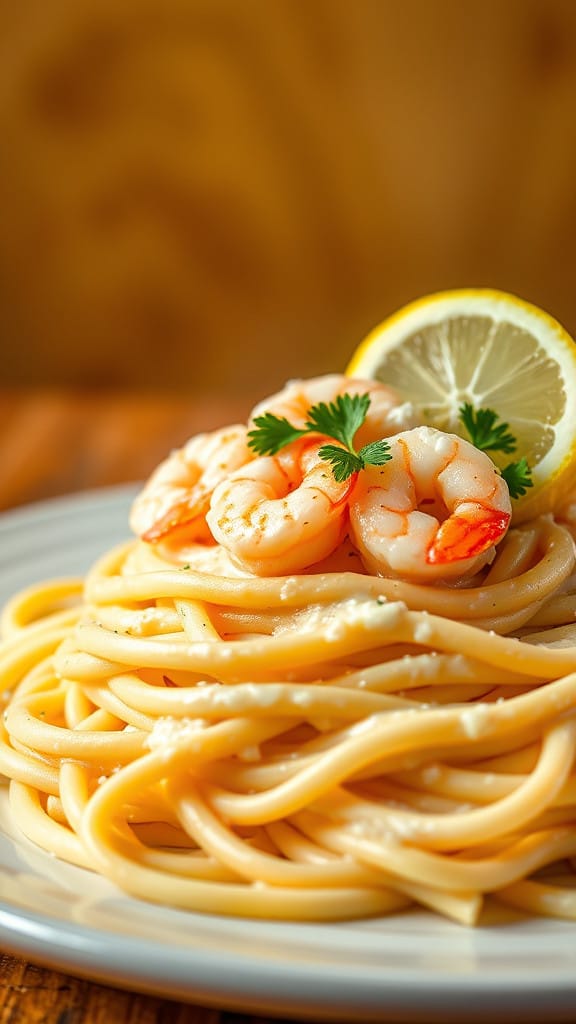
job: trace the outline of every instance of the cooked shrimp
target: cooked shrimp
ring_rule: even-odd
[[[251,413],[251,420],[268,412],[287,419],[298,428],[304,427],[310,407],[320,402],[330,403],[345,392],[352,395],[369,393],[371,401],[366,420],[356,434],[355,443],[358,447],[416,425],[417,421],[411,403],[402,403],[394,389],[376,381],[351,378],[336,373],[309,379],[289,381],[283,390],[258,403]]]
[[[379,467],[369,467],[360,474],[350,504],[351,535],[368,571],[420,582],[463,579],[473,574],[494,557],[496,543],[502,539],[510,523],[511,507],[508,489],[489,456],[457,436],[424,425],[398,434],[389,440],[391,460]]]
[[[339,545],[345,534],[347,526],[347,501],[354,484],[355,475],[343,483],[336,482],[331,469],[317,454],[322,444],[307,438],[293,444],[275,456],[257,458],[232,474],[215,488],[206,518],[214,538],[243,565],[258,575],[267,576],[296,572],[325,558]]]
[[[144,541],[157,542],[178,531],[178,537],[185,541],[210,539],[205,517],[214,488],[231,472],[255,458],[247,444],[247,428],[241,425],[235,425],[213,432],[194,436],[180,449],[176,450],[158,466],[133,504],[130,516],[130,526]]]

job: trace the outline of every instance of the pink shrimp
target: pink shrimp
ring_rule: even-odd
[[[154,543],[177,534],[184,541],[212,539],[205,521],[213,489],[229,474],[254,458],[247,444],[247,428],[240,424],[211,432],[194,436],[180,449],[174,451],[155,470],[133,504],[130,516],[130,525],[134,532],[147,542]]]
[[[301,570],[324,559],[336,549],[345,535],[347,524],[347,504],[357,474],[342,483],[335,481],[331,468],[318,456],[319,442],[306,438],[292,444],[277,455],[258,458],[234,472],[214,489],[206,519],[213,536],[243,566],[260,576],[283,575]]]
[[[511,505],[508,489],[489,456],[458,436],[427,427],[421,426],[398,434],[389,440],[391,460],[379,467],[369,467],[360,475],[350,502],[351,537],[369,571],[420,582],[462,579],[472,575],[493,558],[496,545],[506,533],[511,518]]]

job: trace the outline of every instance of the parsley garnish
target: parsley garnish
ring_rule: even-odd
[[[382,465],[391,458],[388,442],[381,440],[364,446],[358,451],[354,448],[353,439],[358,429],[365,421],[370,403],[369,394],[351,395],[347,393],[339,396],[331,403],[318,403],[309,409],[304,427],[300,429],[295,427],[284,417],[278,417],[269,412],[254,418],[254,429],[249,432],[249,446],[259,455],[273,455],[292,442],[311,433],[318,433],[338,441],[340,445],[326,444],[321,446],[318,453],[321,458],[331,464],[335,481],[342,482],[368,465]]]
[[[474,446],[483,451],[495,450],[510,453],[516,450],[516,438],[510,433],[506,433],[509,428],[509,424],[505,422],[498,423],[498,416],[492,409],[481,409],[477,410],[469,403],[465,403],[459,409],[460,419],[467,430]]]
[[[508,454],[514,452],[517,446],[516,438],[509,432],[509,424],[505,422],[499,422],[497,414],[491,409],[476,409],[469,403],[464,403],[459,410],[460,418],[469,435],[474,446],[483,451],[498,451]],[[529,488],[533,486],[530,468],[524,456],[520,460],[507,464],[501,471],[501,475],[507,484],[511,498],[517,498],[523,496]]]
[[[524,456],[519,461],[510,463],[500,472],[508,486],[510,494],[512,498],[517,498],[524,495],[529,487],[533,487],[533,482],[531,478],[531,470]]]
[[[248,435],[248,444],[258,455],[274,455],[284,447],[306,434],[307,430],[295,428],[285,417],[278,417],[270,413],[265,413],[262,415],[254,418],[255,429],[251,430]]]

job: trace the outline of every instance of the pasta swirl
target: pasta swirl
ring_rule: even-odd
[[[148,543],[133,541],[104,555],[83,583],[70,579],[33,587],[11,600],[3,612],[0,669],[10,693],[0,736],[0,770],[9,777],[12,814],[29,839],[65,859],[103,874],[136,897],[199,911],[306,920],[326,920],[392,913],[417,903],[465,924],[476,924],[488,897],[530,912],[576,918],[572,884],[576,859],[576,647],[574,643],[574,542],[567,526],[546,517],[509,531],[492,562],[464,587],[417,583],[330,568],[329,563],[283,577],[209,571],[204,543],[188,544],[186,565],[179,568]]]

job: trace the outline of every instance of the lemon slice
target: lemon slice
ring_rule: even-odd
[[[373,330],[357,349],[346,371],[348,375],[380,380],[394,387],[405,401],[411,403],[421,422],[468,437],[459,417],[460,406],[467,401],[477,408],[492,408],[518,440],[515,454],[490,453],[499,467],[524,456],[532,470],[533,487],[512,503],[516,523],[555,509],[576,483],[576,344],[558,322],[542,310],[510,294],[492,290],[472,289],[437,293],[409,304]]]

